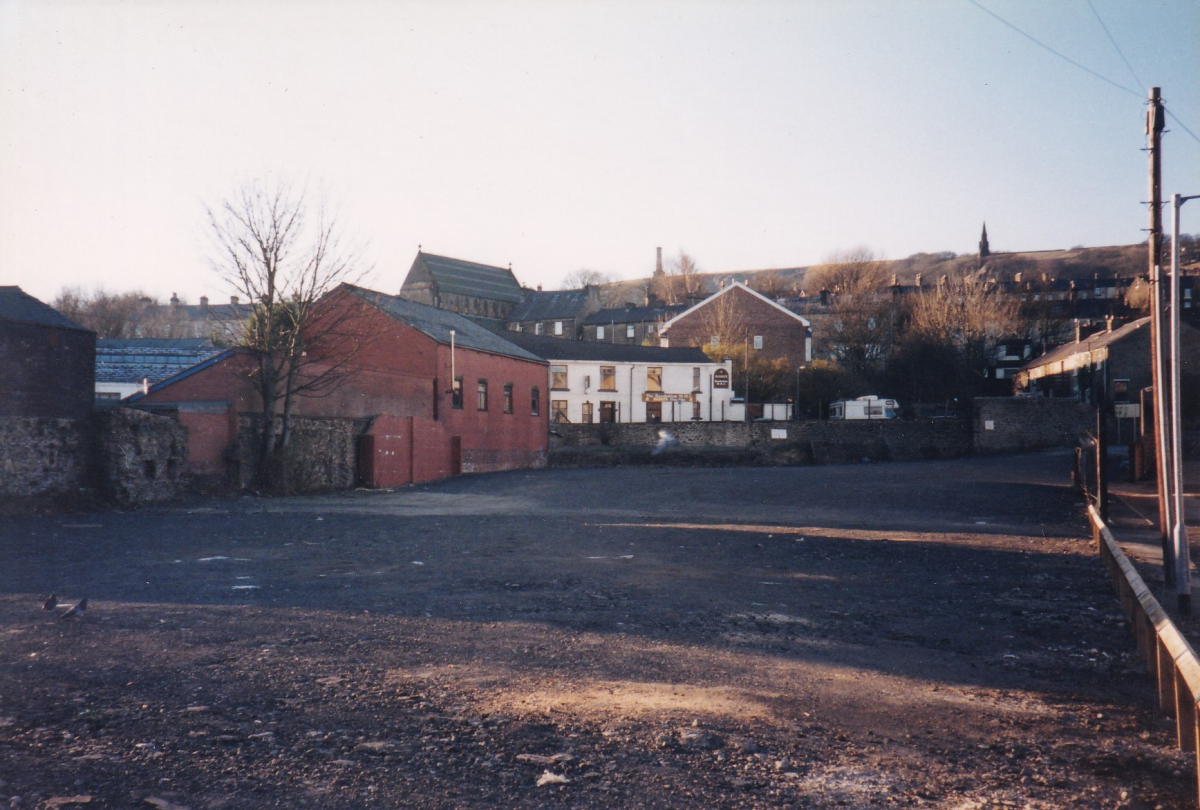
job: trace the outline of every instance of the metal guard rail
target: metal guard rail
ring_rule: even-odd
[[[1109,570],[1137,643],[1138,650],[1146,660],[1149,674],[1156,680],[1159,707],[1167,716],[1175,717],[1178,748],[1195,753],[1197,802],[1200,807],[1200,730],[1200,711],[1196,708],[1200,695],[1200,661],[1191,646],[1166,613],[1120,547],[1094,506],[1089,505],[1088,513],[1097,549]]]

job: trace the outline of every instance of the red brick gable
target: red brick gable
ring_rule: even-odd
[[[691,346],[702,347],[709,345],[714,335],[724,334],[734,341],[754,341],[755,336],[762,337],[761,356],[768,359],[787,359],[789,367],[800,367],[811,359],[811,332],[808,322],[741,284],[736,283],[665,323],[660,334],[667,339],[671,347]]]

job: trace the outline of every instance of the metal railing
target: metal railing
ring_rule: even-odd
[[[1088,513],[1097,550],[1109,570],[1137,643],[1138,650],[1146,661],[1149,673],[1156,680],[1158,705],[1167,716],[1175,718],[1177,744],[1180,749],[1195,752],[1197,804],[1200,808],[1200,726],[1200,711],[1196,708],[1200,695],[1200,661],[1191,646],[1162,607],[1122,550],[1103,520],[1095,505],[1089,505]]]

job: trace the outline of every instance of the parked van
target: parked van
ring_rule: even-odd
[[[851,400],[840,400],[833,402],[830,406],[830,419],[862,420],[871,419],[893,419],[899,416],[899,407],[897,401],[893,399],[885,399],[872,395],[868,395]]]

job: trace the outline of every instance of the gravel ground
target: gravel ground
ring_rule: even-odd
[[[1155,715],[1152,690],[1102,565],[1091,551],[1081,507],[1068,490],[1066,453],[941,462],[791,468],[550,470],[467,477],[392,492],[281,499],[210,499],[170,508],[0,520],[0,801],[14,807],[199,808],[514,807],[890,807],[1194,807],[1194,771],[1187,755],[1173,750],[1171,724]],[[87,595],[90,609],[76,622],[41,608],[50,591],[68,603]]]

